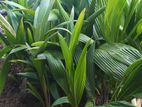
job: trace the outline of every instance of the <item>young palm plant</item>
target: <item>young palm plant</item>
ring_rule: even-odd
[[[8,1],[4,1],[3,3],[11,6],[12,7],[9,7],[13,9],[17,12],[14,13],[11,11],[8,12],[7,20],[1,15],[0,14],[0,19],[1,27],[3,28],[4,32],[5,33],[1,33],[1,38],[5,44],[3,49],[1,51],[1,55],[0,57],[4,57],[5,58],[5,62],[2,69],[0,73],[0,82],[1,80],[0,87],[0,92],[1,94],[3,90],[10,70],[11,62],[21,62],[25,64],[29,67],[35,69],[29,70],[34,72],[35,73],[29,72],[26,73],[26,77],[31,74],[36,75],[36,79],[41,86],[42,91],[44,97],[42,97],[36,89],[33,85],[29,83],[30,90],[29,91],[40,100],[44,107],[48,107],[50,105],[48,97],[48,91],[49,91],[47,87],[48,85],[47,80],[47,72],[44,71],[42,65],[43,61],[40,61],[36,60],[36,56],[43,46],[42,44],[48,44],[48,43],[46,39],[46,41],[44,41],[46,34],[52,27],[53,26],[49,25],[53,23],[51,22],[57,19],[51,20],[52,15],[54,16],[55,15],[51,14],[50,13],[53,7],[54,1],[48,0],[42,0],[39,6],[37,8],[35,12],[34,9],[30,8],[30,12],[27,13],[28,7],[23,7],[23,5],[17,4],[13,2]],[[54,44],[52,41],[49,43],[50,45]],[[44,13],[45,17],[41,17]],[[34,23],[31,19],[33,20],[33,16],[34,18]],[[7,5],[7,7],[4,7],[9,10]],[[16,10],[15,9],[19,8],[20,9]],[[29,18],[28,14],[29,15],[31,16]],[[20,19],[21,20],[16,20],[16,19]]]
[[[131,42],[132,38],[130,37],[137,35],[136,31],[139,27],[140,25],[141,19],[139,16],[139,20],[136,21],[137,17],[134,16],[139,13],[137,13],[137,9],[139,8],[141,0],[140,1],[136,1],[136,0],[131,1],[121,0],[123,1],[116,0],[112,2],[113,1],[109,0],[107,2],[106,9],[104,13],[96,19],[97,24],[94,24],[94,29],[95,27],[94,33],[98,36],[94,36],[96,37],[96,45],[100,47],[94,51],[94,63],[103,71],[97,73],[97,75],[100,75],[105,74],[105,76],[102,76],[102,81],[107,81],[108,85],[104,85],[101,87],[98,85],[99,94],[103,96],[101,93],[101,89],[104,93],[109,93],[104,95],[109,96],[109,97],[111,101],[121,101],[125,100],[126,101],[130,101],[132,98],[137,97],[141,97],[140,91],[141,87],[140,85],[131,81],[135,78],[139,78],[138,76],[141,70],[137,68],[142,65],[139,63],[141,59],[141,52],[140,54],[141,49],[139,47],[140,42],[138,41],[133,41],[138,45],[135,45]],[[128,89],[129,89],[133,87],[133,91],[132,89],[128,91],[132,93],[129,95],[126,90],[126,85]],[[127,94],[126,93],[123,97],[121,94],[123,93],[124,95],[125,91]],[[98,39],[98,37],[103,37],[103,39]],[[105,88],[106,88],[106,91],[104,91],[105,90],[100,88]],[[100,100],[96,97],[96,101]],[[112,106],[111,105],[107,104],[109,105],[103,105],[106,106]],[[137,90],[135,87],[138,87],[138,92]],[[125,89],[121,87],[125,86]],[[102,85],[103,83],[98,82]],[[136,94],[137,92],[137,96],[133,95]],[[104,44],[105,40],[107,42]],[[133,86],[129,84],[131,84],[132,82]],[[139,80],[135,80],[135,82],[137,81]],[[134,46],[135,48],[131,47]],[[99,71],[98,67],[97,70]],[[140,35],[140,33],[137,34]],[[130,45],[125,45],[128,44]],[[135,70],[137,69],[138,71]],[[126,81],[128,82],[123,82]]]
[[[89,46],[90,42],[87,43],[84,48],[81,54],[77,64],[76,66],[76,70],[74,67],[75,66],[73,62],[73,56],[75,49],[76,46],[78,41],[79,35],[83,24],[84,14],[85,16],[85,11],[84,9],[81,13],[75,26],[74,29],[73,33],[71,37],[69,47],[67,44],[64,39],[60,34],[59,39],[59,40],[63,54],[63,55],[65,59],[66,69],[66,73],[68,84],[69,93],[68,94],[68,98],[72,106],[73,107],[78,107],[82,96],[85,85],[86,77],[86,57],[87,47]]]

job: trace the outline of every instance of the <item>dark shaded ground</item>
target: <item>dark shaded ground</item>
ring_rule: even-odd
[[[26,93],[25,90],[26,89],[21,89],[21,86],[14,83],[14,80],[13,82],[10,78],[7,82],[6,87],[3,94],[0,96],[0,107],[41,107],[37,104],[35,103],[39,102],[31,95]]]
[[[7,82],[3,93],[0,97],[0,107],[42,107],[38,104],[40,104],[37,99],[35,99],[32,95],[27,93],[25,87],[26,89],[26,83],[25,85],[26,80],[19,78],[15,79],[17,80],[12,79],[13,75],[17,72],[20,72],[20,69],[18,65],[12,65],[11,72],[10,70],[9,78]],[[2,64],[1,62],[0,64]]]

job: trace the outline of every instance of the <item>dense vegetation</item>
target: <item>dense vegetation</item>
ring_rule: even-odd
[[[26,79],[27,92],[29,92],[38,99],[43,107],[52,107],[56,106],[61,107],[67,106],[78,107],[135,107],[130,103],[133,98],[142,98],[142,14],[141,12],[142,0],[17,0],[9,1],[5,0],[0,2],[0,8],[7,12],[0,16],[0,24],[1,28],[0,37],[0,42],[3,47],[0,51],[0,58],[4,60],[4,63],[0,71],[0,93],[2,93],[5,86],[12,63],[17,63],[24,67],[23,71],[16,74],[15,80],[17,76],[19,76]]]

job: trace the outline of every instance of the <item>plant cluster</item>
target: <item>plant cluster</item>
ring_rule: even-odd
[[[4,60],[4,64],[0,69],[0,92],[1,94],[5,86],[12,63],[21,63],[24,67],[23,71],[15,75],[28,79],[27,80],[26,84],[27,86],[27,91],[37,98],[43,107],[52,107],[57,106],[61,107],[65,106],[80,107],[135,107],[129,102],[134,98],[142,98],[142,22],[142,14],[141,12],[142,0],[15,0],[11,1],[5,0],[0,2],[0,8],[7,12],[0,14],[0,25],[1,29],[0,34],[0,43],[4,46],[0,51],[0,58]]]

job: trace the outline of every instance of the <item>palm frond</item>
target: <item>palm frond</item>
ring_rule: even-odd
[[[141,57],[141,56],[140,52],[136,49],[130,46],[123,44],[116,44],[118,43],[111,44],[107,43],[99,47],[99,49],[96,49],[95,53],[94,54],[94,63],[96,63],[107,75],[116,79],[119,80],[123,77],[124,73],[124,72],[127,68],[130,65],[134,62]]]

